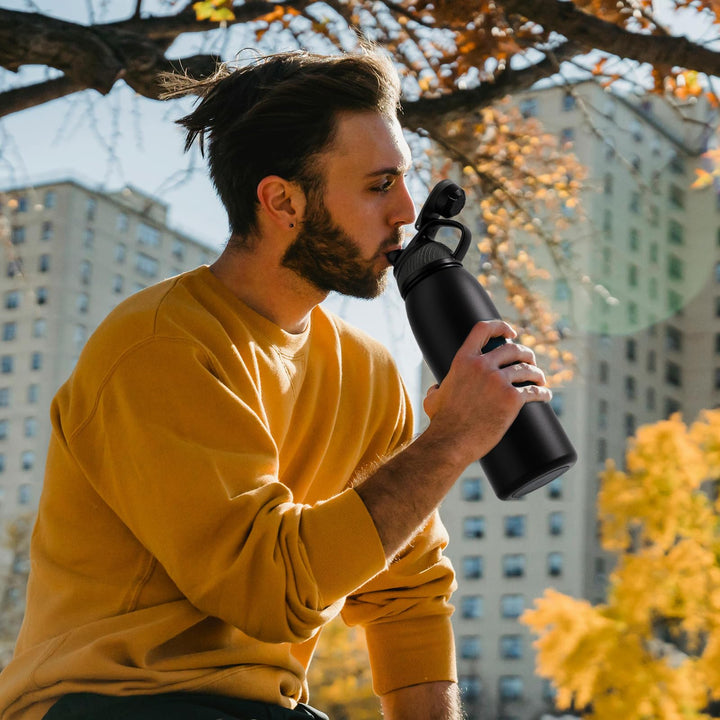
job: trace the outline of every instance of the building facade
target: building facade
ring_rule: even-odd
[[[131,188],[112,194],[97,191],[71,180],[26,188],[16,188],[0,193],[0,236],[2,240],[3,263],[0,278],[0,524],[34,514],[39,499],[50,432],[49,409],[53,395],[69,375],[88,336],[117,303],[139,289],[200,264],[211,262],[216,251],[167,226],[167,207],[156,199]],[[2,555],[5,573],[9,563],[21,561],[6,546]]]
[[[704,104],[676,108],[660,97],[624,98],[588,82],[567,88],[553,87],[524,94],[516,100],[523,115],[537,117],[563,143],[569,142],[589,173],[583,202],[587,218],[568,245],[577,274],[555,279],[541,289],[552,300],[578,364],[573,382],[555,391],[553,405],[578,452],[579,462],[564,476],[518,501],[500,502],[493,494],[478,463],[469,468],[443,504],[441,512],[451,536],[449,552],[459,575],[454,619],[460,677],[468,716],[480,720],[534,720],[553,710],[554,688],[536,675],[532,636],[517,619],[547,588],[601,603],[614,559],[599,548],[596,509],[599,473],[608,457],[622,465],[627,439],[639,426],[681,411],[686,422],[693,421],[701,409],[720,405],[720,214],[716,189],[690,190],[717,119]],[[469,254],[465,266],[476,273],[488,259]],[[495,299],[503,314],[503,300]]]

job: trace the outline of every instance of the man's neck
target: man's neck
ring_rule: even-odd
[[[280,259],[267,252],[259,244],[251,250],[233,250],[225,249],[218,259],[210,266],[211,272],[237,297],[249,307],[287,332],[295,334],[302,332],[307,326],[312,309],[327,296],[311,286],[293,271],[281,265]]]

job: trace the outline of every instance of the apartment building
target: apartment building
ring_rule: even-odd
[[[555,279],[544,288],[569,335],[567,346],[577,357],[577,372],[571,384],[556,390],[553,404],[578,452],[579,462],[570,472],[519,501],[501,502],[494,496],[478,464],[470,467],[443,504],[442,514],[451,536],[449,551],[458,573],[455,624],[459,670],[468,716],[480,720],[535,720],[553,709],[554,688],[534,673],[533,637],[517,619],[547,587],[595,602],[602,601],[613,559],[599,548],[595,505],[599,473],[608,457],[622,464],[627,438],[640,425],[680,412],[691,422],[702,408],[720,405],[720,208],[716,189],[690,190],[711,134],[705,121],[716,127],[713,111],[702,103],[677,108],[660,97],[631,98],[607,92],[591,81],[567,88],[551,87],[524,94],[516,100],[523,115],[539,117],[546,130],[571,145],[589,173],[584,201],[588,220],[567,243],[578,273]],[[464,264],[477,273],[486,260],[476,252]],[[503,313],[502,297],[494,298]],[[468,221],[471,207],[461,216]]]
[[[3,257],[0,279],[0,526],[13,518],[34,513],[38,502],[50,433],[49,408],[54,393],[70,374],[87,337],[118,302],[143,287],[214,259],[216,251],[167,226],[167,205],[131,187],[116,193],[103,193],[70,179],[38,186],[10,189],[0,194],[0,233]]]

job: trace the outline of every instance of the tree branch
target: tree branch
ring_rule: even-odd
[[[45,103],[87,88],[66,76],[16,88],[0,93],[0,117]]]
[[[600,50],[642,63],[648,63],[660,66],[674,65],[712,75],[720,75],[720,54],[680,36],[642,34],[626,30],[617,25],[580,10],[571,2],[564,0],[502,0],[501,4],[508,16],[515,14],[540,25],[547,31],[556,31],[587,51],[594,49]]]
[[[483,83],[476,87],[466,90],[455,90],[436,97],[422,97],[416,100],[403,102],[403,112],[400,120],[405,128],[412,130],[424,129],[430,131],[439,126],[452,115],[474,111],[500,99],[511,93],[529,88],[536,82],[554,73],[558,61],[577,54],[577,48],[570,40],[553,49],[552,57],[548,55],[541,61],[526,68],[516,70],[509,67],[497,75],[493,83]]]

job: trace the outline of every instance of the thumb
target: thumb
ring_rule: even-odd
[[[423,401],[423,407],[425,412],[429,418],[432,418],[438,408],[438,398],[436,394],[439,389],[439,385],[435,384],[429,388]]]

